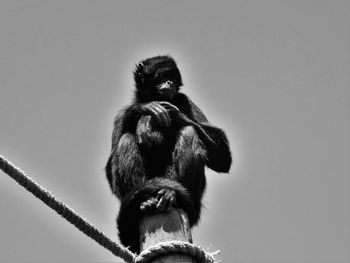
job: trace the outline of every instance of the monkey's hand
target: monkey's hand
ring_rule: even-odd
[[[163,136],[160,131],[156,130],[152,127],[151,119],[151,115],[146,115],[141,117],[137,125],[136,130],[137,141],[139,145],[146,146],[144,147],[150,148],[154,145],[160,145],[163,141]]]
[[[163,101],[159,102],[154,101],[149,103],[143,104],[141,106],[141,111],[145,114],[150,114],[155,120],[160,127],[170,127],[171,123],[171,119],[169,113],[169,111],[179,111],[179,109],[175,106],[168,102]]]
[[[148,199],[141,203],[140,207],[141,211],[147,212],[151,213],[159,211],[167,211],[171,206],[175,204],[176,198],[176,193],[174,190],[166,189],[163,189],[159,190],[156,197],[149,197]]]

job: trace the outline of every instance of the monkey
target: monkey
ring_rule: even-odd
[[[131,104],[120,111],[114,121],[111,152],[105,168],[106,176],[113,194],[122,201],[117,220],[120,241],[132,251],[138,254],[139,250],[139,225],[144,215],[165,211],[171,207],[180,208],[186,212],[191,227],[197,224],[200,218],[202,204],[201,200],[206,187],[205,166],[219,173],[228,173],[231,166],[232,160],[229,142],[223,130],[211,124],[201,110],[179,89],[183,85],[180,72],[174,59],[169,56],[155,56],[141,61],[136,67],[133,73],[135,83],[134,98]]]

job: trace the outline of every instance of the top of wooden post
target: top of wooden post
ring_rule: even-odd
[[[140,251],[147,249],[152,246],[154,246],[161,242],[178,240],[176,241],[184,241],[192,243],[191,229],[190,228],[188,218],[186,214],[183,210],[179,209],[171,208],[168,212],[164,212],[148,216],[143,219],[140,226]],[[177,254],[173,253],[168,255],[162,256],[153,261],[152,263],[193,263],[195,262],[190,256],[182,254],[181,253]]]

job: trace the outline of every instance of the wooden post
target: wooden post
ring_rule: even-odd
[[[168,241],[178,240],[179,241],[186,241],[192,243],[192,238],[187,215],[183,210],[171,208],[168,212],[161,213],[145,217],[142,221],[140,227],[140,251],[144,250],[161,242]],[[170,255],[162,256],[151,263],[194,263],[195,261],[189,256],[182,254],[172,254]]]

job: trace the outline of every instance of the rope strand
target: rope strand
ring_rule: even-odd
[[[113,241],[105,235],[84,219],[77,214],[70,208],[57,199],[50,193],[45,189],[37,184],[35,181],[28,177],[25,173],[15,166],[10,162],[0,155],[0,169],[7,174],[32,194],[58,213],[62,217],[92,239],[105,248],[110,251],[115,255],[121,258],[127,262],[131,263],[135,261],[135,255],[130,251],[126,248],[119,245]]]

